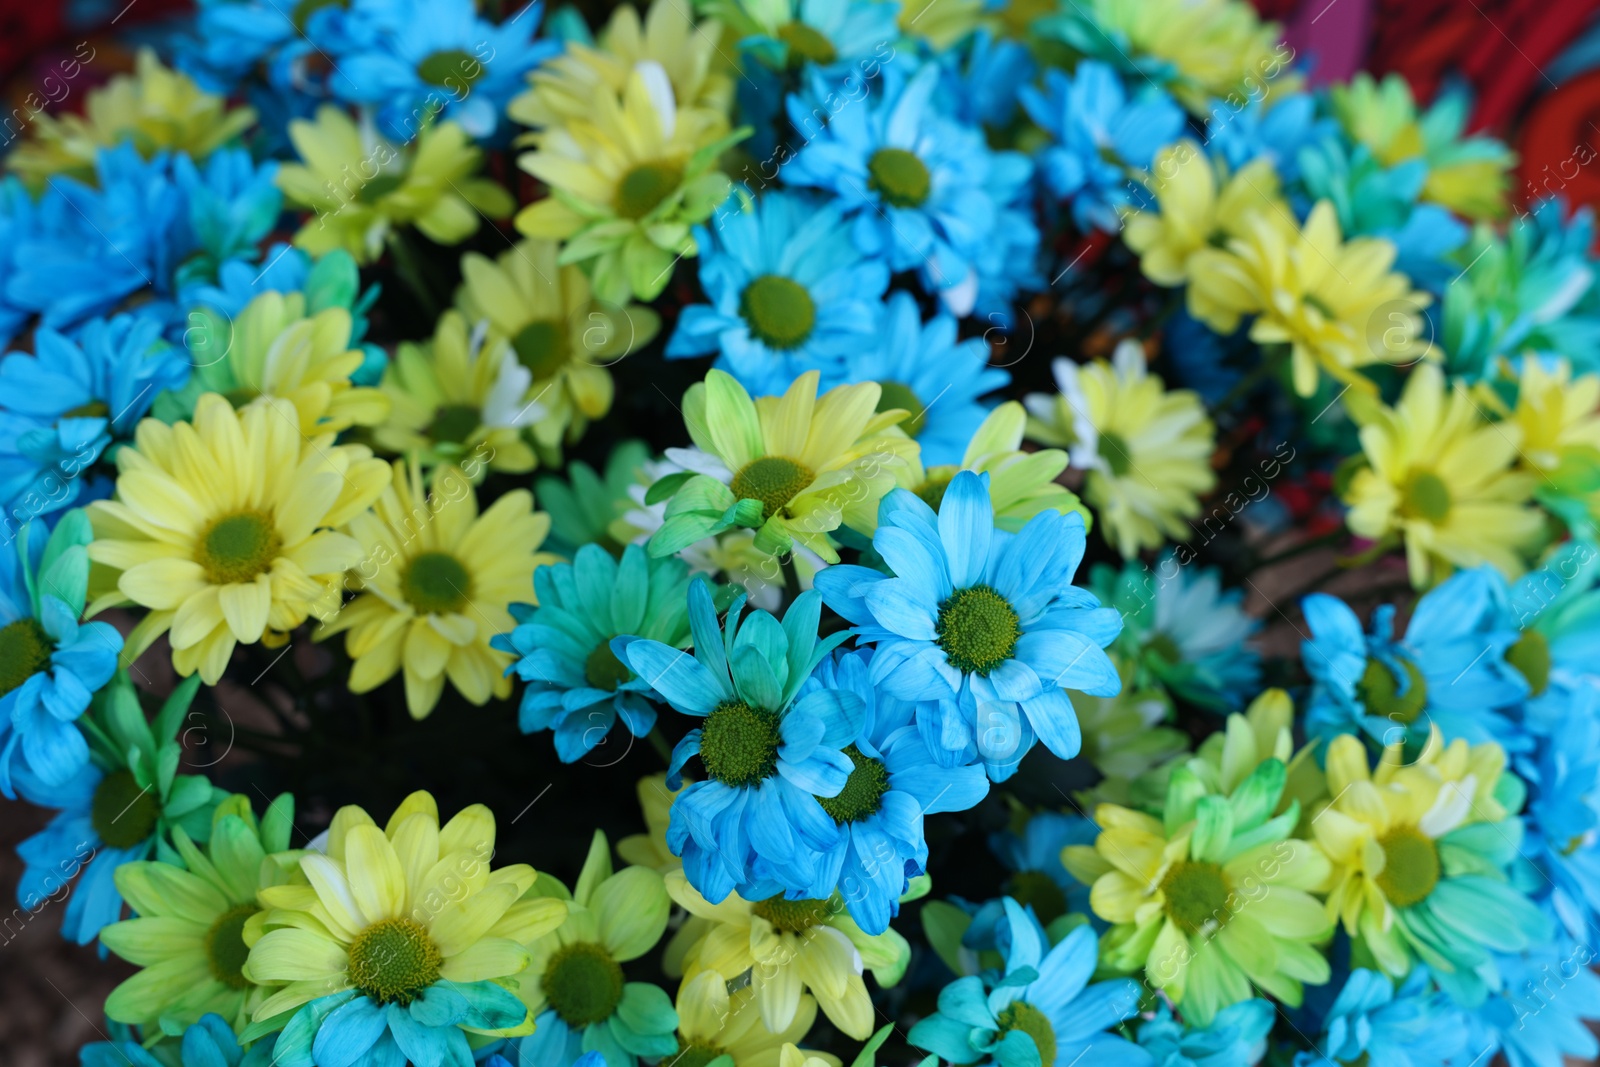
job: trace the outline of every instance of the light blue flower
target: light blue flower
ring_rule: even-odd
[[[649,700],[656,697],[646,682],[631,673],[613,650],[613,638],[648,638],[675,648],[687,646],[690,635],[687,616],[688,567],[680,558],[649,558],[642,545],[628,545],[619,562],[598,544],[587,544],[578,550],[573,562],[540,567],[534,577],[538,606],[512,605],[518,624],[512,632],[491,638],[492,646],[519,657],[506,673],[516,672],[527,684],[520,704],[519,725],[524,733],[552,729],[557,755],[567,764],[581,759],[606,740],[619,717],[634,738],[645,737],[656,723],[656,712]]]
[[[1581,938],[1600,926],[1600,683],[1586,678],[1569,690],[1558,733],[1542,738],[1517,764],[1530,786],[1524,818],[1526,830],[1522,857],[1538,869],[1523,879],[1525,886],[1540,899],[1571,936]]]
[[[1064,915],[1072,913],[1093,917],[1089,902],[1090,887],[1079,882],[1067,872],[1061,861],[1062,850],[1069,845],[1093,845],[1101,829],[1087,818],[1042,810],[1029,818],[1021,833],[1002,832],[989,836],[990,849],[1011,873],[1002,884],[1002,893],[1031,908],[1046,927]]]
[[[838,796],[855,766],[843,750],[860,736],[864,702],[853,693],[817,687],[801,697],[798,691],[820,661],[849,635],[842,633],[817,641],[822,600],[814,591],[799,596],[780,621],[764,611],[754,611],[741,625],[742,595],[728,609],[725,632],[719,625],[708,582],[699,577],[689,586],[688,603],[694,655],[649,639],[614,645],[620,658],[679,712],[705,720],[674,747],[668,771],[668,788],[678,789],[684,764],[699,755],[707,777],[684,788],[672,805],[667,844],[684,861],[685,876],[708,901],[719,902],[735,889],[747,900],[761,900],[783,892],[796,899],[807,897],[817,877],[816,854],[832,852],[843,832],[816,799]]]
[[[236,1035],[221,1016],[209,1013],[187,1028],[177,1046],[177,1060],[159,1059],[129,1034],[118,1034],[118,1024],[111,1023],[114,1040],[92,1043],[80,1049],[80,1067],[170,1067],[174,1061],[180,1067],[273,1067],[275,1035],[267,1035],[254,1043],[247,1052],[242,1048]],[[156,1046],[163,1052],[170,1052],[170,1044]]]
[[[950,482],[938,513],[909,491],[896,488],[883,499],[873,546],[896,577],[853,564],[825,568],[814,581],[832,609],[851,623],[860,643],[876,646],[871,676],[889,694],[919,703],[917,721],[933,752],[949,765],[981,760],[995,782],[1009,777],[1037,738],[1057,757],[1068,760],[1079,751],[1080,733],[1067,688],[1107,697],[1121,691],[1117,671],[1103,650],[1119,633],[1121,620],[1087,591],[1070,584],[1085,546],[1084,523],[1078,513],[1041,512],[1015,534],[995,529],[986,473],[960,471]]]
[[[181,265],[177,281],[180,286],[188,278],[213,279],[219,266],[229,260],[254,257],[257,245],[270,233],[282,210],[282,195],[276,185],[276,162],[255,163],[245,148],[217,150],[200,166],[181,154],[172,156],[173,174],[187,201],[187,213],[200,254]]]
[[[1260,1062],[1266,1051],[1266,1038],[1275,1020],[1275,1008],[1269,1001],[1251,998],[1218,1011],[1208,1028],[1190,1027],[1175,1019],[1166,1004],[1161,1004],[1156,1015],[1139,1027],[1137,1042],[1153,1059],[1155,1067],[1249,1067]]]
[[[1051,136],[1053,144],[1039,152],[1039,170],[1044,183],[1055,197],[1070,202],[1074,220],[1080,228],[1113,232],[1119,227],[1119,210],[1130,203],[1138,184],[1130,180],[1130,170],[1148,170],[1157,151],[1175,141],[1186,126],[1183,112],[1165,92],[1149,84],[1130,96],[1118,74],[1109,66],[1093,59],[1081,62],[1070,76],[1056,69],[1046,71],[1044,91],[1029,86],[1021,90],[1021,100],[1030,117]]]
[[[396,1001],[382,1004],[353,988],[308,1002],[291,1017],[277,1038],[273,1060],[277,1067],[314,1067],[333,1063],[376,1067],[403,1063],[470,1064],[473,1058],[465,1027],[477,1030],[505,1030],[522,1024],[528,1008],[507,988],[490,980],[459,983],[441,977],[405,1006]]]
[[[1600,1053],[1600,1046],[1586,1021],[1600,1018],[1600,978],[1590,969],[1596,958],[1589,941],[1562,938],[1515,957],[1499,957],[1496,962],[1504,982],[1475,1013],[1463,1058],[1487,1064],[1497,1050],[1511,1067],[1561,1067],[1572,1060],[1591,1061]]]
[[[1266,158],[1284,183],[1291,185],[1299,179],[1300,154],[1303,149],[1339,135],[1338,123],[1329,116],[1318,117],[1317,98],[1307,92],[1271,95],[1270,107],[1266,97],[1254,99],[1237,108],[1227,101],[1214,101],[1206,125],[1206,145],[1211,152],[1227,163],[1229,171],[1236,172],[1258,158]]]
[[[1397,991],[1390,978],[1374,970],[1353,969],[1327,1016],[1319,1052],[1302,1052],[1295,1058],[1296,1067],[1335,1067],[1367,1058],[1366,1062],[1401,1067],[1443,1067],[1464,1054],[1470,1058],[1466,1043],[1467,1018],[1446,995],[1433,988],[1427,968],[1417,966]]]
[[[739,33],[738,48],[755,56],[770,68],[779,71],[813,65],[832,81],[867,72],[863,65],[891,54],[900,34],[897,24],[900,3],[880,0],[782,0],[778,3],[755,3],[750,0],[712,0],[701,5],[702,12]],[[752,7],[760,9],[760,22],[751,12]],[[778,25],[762,25],[769,20]]]
[[[947,72],[936,101],[962,122],[1000,128],[1008,127],[1018,114],[1020,90],[1034,78],[1037,68],[1025,45],[1018,41],[994,35],[988,27],[979,27],[965,42],[937,56]]]
[[[815,368],[828,380],[843,380],[847,358],[871,346],[890,272],[882,259],[865,256],[853,243],[839,204],[803,194],[768,193],[742,210],[727,209],[715,218],[713,231],[698,228],[700,281],[710,303],[686,306],[665,352],[668,359],[718,354],[716,366],[735,376],[753,396],[781,394],[797,376]]]

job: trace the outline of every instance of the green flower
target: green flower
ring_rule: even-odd
[[[569,463],[567,479],[550,476],[540,478],[535,485],[536,496],[551,519],[552,531],[545,547],[570,558],[582,544],[597,543],[613,555],[619,555],[634,533],[622,516],[636,504],[628,492],[634,486],[647,487],[646,465],[651,459],[648,447],[642,441],[626,440],[615,446],[607,459],[603,476],[581,460]]]

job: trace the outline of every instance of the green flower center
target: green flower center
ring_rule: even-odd
[[[269,570],[282,547],[282,540],[276,529],[271,515],[258,509],[225,516],[213,522],[200,539],[195,559],[203,568],[209,582],[216,585],[251,582],[259,575]]]
[[[314,13],[324,8],[333,7],[348,8],[348,0],[301,0],[294,7],[292,13],[292,20],[297,30],[304,34],[307,23]]]
[[[946,655],[948,662],[963,673],[986,676],[997,666],[1012,656],[1021,632],[1019,617],[1004,597],[987,585],[976,585],[955,592],[940,605],[936,622],[937,643]]]
[[[1183,662],[1182,652],[1176,641],[1169,633],[1156,633],[1147,640],[1144,647],[1146,653],[1167,663],[1174,666]]]
[[[918,437],[926,426],[926,409],[911,388],[903,383],[892,381],[879,382],[881,392],[876,411],[881,412],[893,409],[903,409],[910,414],[899,423],[902,430],[912,438]]]
[[[1521,673],[1527,681],[1533,696],[1542,694],[1548,685],[1552,662],[1548,641],[1539,631],[1530,629],[1524,632],[1522,636],[1506,653],[1506,661]]]
[[[681,1046],[678,1053],[662,1061],[670,1067],[705,1067],[726,1053],[718,1046],[701,1044],[696,1042],[690,1042]]]
[[[261,910],[254,904],[247,903],[236,906],[222,913],[211,925],[204,937],[204,949],[213,977],[230,989],[241,990],[249,987],[251,983],[241,973],[250,951],[243,941],[243,932],[246,922]]]
[[[740,297],[740,313],[754,336],[769,348],[782,351],[796,348],[806,341],[814,329],[817,309],[808,291],[792,279],[774,274],[766,274],[757,277],[746,286]]]
[[[775,712],[754,708],[741,701],[734,700],[721,703],[708,715],[702,728],[700,757],[711,779],[736,787],[752,786],[776,773],[780,743],[779,718]]]
[[[585,678],[589,685],[594,688],[611,692],[634,676],[630,670],[612,650],[608,639],[596,646],[587,657],[585,663]]]
[[[885,766],[881,761],[863,755],[855,745],[851,744],[843,750],[853,763],[853,768],[839,794],[831,798],[817,797],[819,803],[838,825],[865,819],[879,810],[884,795],[889,789],[889,777]]]
[[[918,208],[927,200],[931,186],[931,176],[925,164],[912,152],[896,148],[884,148],[876,151],[870,158],[867,165],[869,187],[878,192],[884,201],[898,208]]]
[[[679,188],[684,178],[684,167],[675,163],[658,161],[638,164],[626,173],[617,184],[614,207],[618,215],[625,219],[636,220],[648,215]]]
[[[1385,857],[1385,867],[1374,880],[1391,904],[1397,907],[1409,907],[1427,898],[1439,880],[1441,868],[1438,851],[1434,842],[1415,827],[1401,826],[1391,830],[1378,840]]]
[[[620,1003],[624,990],[624,975],[620,966],[601,945],[590,942],[577,942],[563,946],[550,957],[541,980],[543,991],[551,1007],[569,1027],[581,1028],[610,1019]]]
[[[512,340],[512,346],[520,363],[530,371],[536,380],[547,379],[554,376],[569,360],[571,353],[570,333],[565,322],[557,320],[536,320],[523,327]]]
[[[459,49],[450,49],[435,52],[427,56],[417,66],[418,76],[427,83],[440,86],[470,86],[486,74],[485,66],[470,53]]]
[[[1104,460],[1114,477],[1125,477],[1133,467],[1132,458],[1126,440],[1117,433],[1102,430],[1098,436],[1098,454]]]
[[[91,400],[83,404],[68,410],[61,415],[61,419],[76,418],[90,418],[95,417],[104,418],[110,415],[110,409],[105,402],[98,400]]]
[[[1419,669],[1409,661],[1401,661],[1407,676],[1407,685],[1402,693],[1399,681],[1389,667],[1378,659],[1369,659],[1362,676],[1356,686],[1356,692],[1369,714],[1383,717],[1407,725],[1414,723],[1427,703],[1427,684]]]
[[[460,404],[440,406],[436,411],[433,420],[424,432],[425,436],[436,443],[451,444],[462,444],[481,426],[481,415],[477,406]]]
[[[382,920],[367,927],[358,934],[350,946],[348,971],[352,985],[378,1003],[396,1002],[406,1006],[439,978],[443,960],[442,953],[424,928],[413,919],[401,917]]]
[[[1046,925],[1067,912],[1067,899],[1059,885],[1045,872],[1034,870],[1014,872],[1003,885],[1003,893],[1025,906],[1031,905],[1040,922]]]
[[[420,554],[410,561],[401,577],[402,596],[421,614],[444,614],[459,611],[470,598],[471,579],[466,569],[455,556],[445,552],[429,551]]]
[[[780,27],[776,35],[778,40],[787,46],[789,53],[788,60],[790,65],[797,67],[806,61],[822,65],[832,64],[837,58],[837,49],[827,37],[814,28],[800,21],[791,21]]]
[[[129,770],[120,770],[107,775],[98,786],[91,802],[90,825],[103,842],[111,848],[127,849],[146,841],[155,830],[160,814],[159,800],[153,791],[139,786]]]
[[[1018,1000],[1013,1002],[997,1015],[1001,1035],[1018,1029],[1033,1039],[1042,1067],[1051,1067],[1056,1063],[1057,1045],[1053,1027],[1048,1018],[1041,1010],[1026,1002]]]
[[[53,643],[41,624],[33,617],[22,617],[0,629],[0,697],[16,689],[49,664]]]
[[[731,489],[736,499],[752,499],[761,501],[763,521],[769,519],[780,512],[792,499],[812,483],[815,476],[809,468],[793,460],[779,456],[763,456],[743,466],[732,479]]]
[[[1448,486],[1438,475],[1427,471],[1420,471],[1411,476],[1405,488],[1402,512],[1408,518],[1419,519],[1437,525],[1446,519],[1451,510],[1452,498]]]
[[[1166,899],[1166,914],[1185,934],[1194,935],[1213,923],[1221,927],[1231,917],[1228,905],[1230,886],[1220,865],[1199,861],[1181,861],[1172,865],[1159,888]]]
[[[952,479],[953,474],[943,474],[939,475],[931,475],[913,491],[937,513]]]
[[[828,901],[820,899],[790,900],[778,895],[752,904],[752,913],[767,921],[776,929],[783,932],[799,933],[825,922],[829,914]]]

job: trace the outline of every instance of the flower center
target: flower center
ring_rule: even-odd
[[[636,220],[648,215],[673,193],[682,183],[684,172],[683,166],[670,162],[659,161],[636,165],[623,176],[618,183],[615,196],[615,210],[622,218]]]
[[[1098,454],[1106,463],[1113,477],[1125,477],[1132,468],[1132,459],[1127,443],[1123,437],[1113,432],[1101,431],[1098,437]]]
[[[1368,713],[1408,725],[1416,720],[1427,703],[1427,684],[1419,669],[1407,659],[1401,661],[1407,677],[1404,689],[1400,688],[1399,680],[1388,666],[1379,659],[1369,659],[1361,679],[1357,682],[1356,691]]]
[[[931,177],[925,164],[912,152],[896,148],[884,148],[876,151],[867,163],[869,187],[878,192],[884,201],[898,208],[918,208],[927,200],[931,185]]]
[[[936,622],[937,643],[945,653],[950,664],[964,673],[986,676],[998,665],[1012,656],[1021,632],[1017,613],[1003,596],[987,585],[978,585],[956,591],[940,605]]]
[[[818,803],[839,824],[859,821],[876,813],[881,806],[882,798],[889,789],[888,772],[881,761],[863,755],[852,743],[843,750],[853,763],[853,768],[840,792],[833,798],[817,797]]]
[[[1015,1030],[1020,1030],[1032,1039],[1036,1047],[1041,1065],[1048,1067],[1056,1063],[1057,1045],[1053,1027],[1048,1018],[1041,1010],[1026,1002],[1018,1000],[1013,1002],[998,1014],[997,1019],[1002,1034]]]
[[[741,701],[733,700],[718,705],[706,718],[702,731],[700,756],[709,776],[715,780],[735,787],[752,786],[776,773],[780,741],[779,716],[775,712],[754,708]]]
[[[204,949],[213,977],[231,989],[240,990],[248,988],[251,983],[241,973],[250,952],[243,939],[243,930],[247,921],[261,909],[254,904],[247,903],[239,905],[224,912],[214,921],[204,937]]]
[[[264,511],[252,510],[225,516],[213,522],[201,537],[194,560],[201,565],[209,582],[216,585],[250,582],[269,569],[282,547],[282,540],[270,515]]]
[[[1009,896],[1024,906],[1031,905],[1040,922],[1046,925],[1067,912],[1067,899],[1059,885],[1046,873],[1036,870],[1017,871],[1003,884],[1004,895]]]
[[[104,418],[110,415],[110,408],[103,400],[92,400],[61,413],[60,419],[79,418]]]
[[[789,48],[789,65],[797,67],[806,61],[822,65],[832,64],[837,58],[837,50],[831,41],[818,30],[800,21],[790,21],[777,29],[777,39]]]
[[[352,985],[377,1003],[397,1002],[406,1006],[439,978],[443,960],[442,953],[422,926],[413,919],[403,917],[381,920],[365,928],[350,945],[348,971]]]
[[[704,1067],[725,1054],[720,1047],[694,1042],[689,1042],[681,1047],[678,1053],[662,1061],[670,1067]]]
[[[740,313],[754,336],[769,348],[782,351],[799,347],[811,334],[815,326],[816,308],[809,291],[792,279],[774,274],[766,274],[757,277],[746,286],[740,297]]]
[[[568,360],[571,354],[570,334],[564,322],[557,320],[536,320],[523,327],[511,342],[518,359],[533,375],[536,380],[547,379],[555,375]]]
[[[431,53],[417,65],[418,77],[431,85],[455,87],[472,85],[486,73],[484,65],[471,54],[459,49],[450,49]]]
[[[876,411],[881,412],[893,409],[903,409],[910,414],[899,423],[902,430],[912,438],[919,437],[926,425],[926,409],[909,385],[893,381],[879,382],[881,392]]]
[[[433,420],[425,431],[425,436],[437,443],[462,444],[481,426],[480,410],[474,405],[442,405],[436,411]]]
[[[914,490],[915,494],[937,513],[954,474],[929,475],[925,481]]]
[[[22,617],[0,629],[0,697],[23,685],[33,675],[49,665],[53,643],[41,624],[33,617]]]
[[[611,692],[634,676],[631,671],[613,652],[608,641],[604,641],[592,650],[585,662],[585,678],[591,687]]]
[[[131,771],[121,770],[107,775],[98,786],[91,802],[91,827],[107,846],[118,849],[132,848],[148,839],[156,828],[160,813],[158,799],[151,790],[138,786]]]
[[[1219,926],[1225,924],[1230,916],[1228,905],[1230,887],[1220,865],[1198,861],[1180,861],[1171,867],[1159,887],[1166,900],[1166,914],[1184,933],[1194,935],[1213,923]]]
[[[1541,695],[1548,686],[1552,662],[1548,641],[1539,631],[1530,629],[1524,632],[1521,637],[1506,653],[1506,661],[1521,673],[1527,681],[1533,696]]]
[[[1175,638],[1169,634],[1163,632],[1152,635],[1146,642],[1144,647],[1146,652],[1152,656],[1161,659],[1167,664],[1175,666],[1183,662],[1183,656],[1182,651]]]
[[[469,599],[471,580],[465,568],[453,555],[443,552],[432,551],[419,554],[407,566],[400,583],[403,596],[421,614],[445,614],[460,610]]]
[[[1385,867],[1374,879],[1390,903],[1397,907],[1409,907],[1425,899],[1439,881],[1441,867],[1437,848],[1433,841],[1415,827],[1401,826],[1393,829],[1378,840],[1385,857]]]
[[[765,456],[752,461],[739,470],[732,480],[731,489],[736,498],[760,500],[763,520],[771,519],[814,480],[814,473],[804,465],[785,457]]]
[[[1432,472],[1422,471],[1414,474],[1408,481],[1401,510],[1406,517],[1419,519],[1434,524],[1444,521],[1451,511],[1452,498],[1448,487],[1440,477]]]
[[[543,991],[551,1007],[569,1027],[581,1028],[610,1019],[620,1003],[624,990],[624,976],[621,968],[601,945],[589,942],[578,942],[563,946],[549,959],[541,981]]]
[[[822,924],[827,918],[829,913],[828,901],[821,899],[787,900],[780,894],[752,904],[752,913],[766,920],[777,930],[792,933],[799,933],[814,926]]]

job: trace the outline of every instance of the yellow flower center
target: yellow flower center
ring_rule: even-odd
[[[898,424],[906,434],[913,438],[918,437],[926,426],[926,409],[909,385],[893,381],[879,382],[881,392],[876,411],[881,412],[893,409],[903,409],[910,414]]]
[[[793,460],[778,456],[764,456],[751,461],[739,470],[732,479],[731,489],[736,499],[753,499],[762,502],[762,520],[768,520],[780,512],[792,499],[811,484],[815,476],[809,468]]]
[[[740,297],[740,313],[746,322],[752,335],[770,348],[782,351],[797,348],[809,338],[815,326],[816,308],[812,297],[804,287],[790,278],[773,274],[765,274],[757,277],[746,286]]]
[[[839,825],[864,819],[880,810],[883,796],[889,789],[888,772],[881,761],[863,755],[855,744],[851,744],[843,750],[853,763],[853,768],[839,794],[831,798],[817,797],[819,804]]]
[[[108,847],[119,849],[130,848],[147,840],[156,828],[160,813],[158,798],[152,790],[139,786],[129,770],[120,770],[107,775],[98,786],[91,802],[90,823],[95,832]]]
[[[1437,847],[1434,842],[1415,827],[1403,826],[1392,829],[1378,840],[1385,856],[1385,867],[1373,880],[1392,905],[1403,908],[1413,905],[1428,897],[1439,880],[1441,868]]]
[[[1448,486],[1438,475],[1428,471],[1421,471],[1412,475],[1406,485],[1401,510],[1404,517],[1421,520],[1434,524],[1442,523],[1448,516],[1452,505],[1452,497]]]
[[[567,362],[571,354],[570,333],[565,322],[558,320],[536,320],[523,327],[512,340],[512,346],[520,363],[530,371],[536,380],[547,379],[554,376]]]
[[[462,444],[481,426],[481,412],[475,405],[454,405],[443,405],[436,410],[433,420],[424,432],[425,437],[437,443]]]
[[[375,1002],[409,1004],[439,978],[443,960],[442,953],[424,928],[414,920],[404,917],[381,920],[360,931],[350,946],[348,971],[352,985]]]
[[[780,743],[779,718],[775,712],[754,708],[742,701],[732,700],[720,704],[707,716],[702,729],[700,756],[710,778],[735,787],[752,786],[776,773]]]
[[[789,900],[777,895],[752,904],[752,913],[768,922],[776,929],[783,932],[798,933],[825,922],[829,914],[828,901],[820,899]]]
[[[997,666],[1012,656],[1021,632],[1019,616],[1003,596],[987,585],[976,585],[955,592],[939,606],[936,624],[937,643],[946,655],[948,662],[963,673],[987,676]]]
[[[678,189],[683,180],[684,169],[680,164],[664,161],[638,164],[627,172],[617,184],[614,207],[618,215],[625,219],[638,220],[649,214]]]
[[[1506,653],[1506,660],[1526,678],[1533,696],[1541,695],[1547,689],[1552,662],[1548,641],[1539,631],[1530,629],[1524,632],[1520,639]]]
[[[1125,477],[1133,467],[1131,454],[1126,440],[1118,434],[1110,431],[1101,431],[1098,436],[1098,454],[1105,461],[1113,477]]]
[[[1034,1041],[1042,1066],[1050,1067],[1056,1063],[1057,1045],[1053,1027],[1047,1016],[1039,1009],[1024,1001],[1014,1001],[997,1015],[1001,1035],[1016,1030],[1026,1034]]]
[[[613,652],[608,641],[604,641],[592,650],[585,662],[585,678],[589,685],[596,689],[612,691],[633,677],[631,671]]]
[[[0,697],[25,683],[28,679],[48,665],[52,651],[52,642],[41,624],[33,617],[22,617],[0,629]]]
[[[624,990],[624,976],[621,968],[601,945],[589,942],[578,942],[562,946],[550,957],[541,980],[542,989],[551,1007],[570,1028],[581,1028],[609,1019],[620,1003]]]
[[[789,48],[789,65],[799,67],[804,60],[824,66],[833,63],[837,57],[837,50],[830,40],[816,29],[800,21],[790,21],[777,30],[777,39]]]
[[[230,989],[241,990],[249,987],[251,983],[241,973],[250,951],[243,941],[243,932],[246,922],[261,910],[256,905],[247,903],[236,906],[222,913],[211,925],[204,937],[204,950],[213,977]]]
[[[1165,899],[1167,916],[1185,933],[1193,935],[1206,928],[1209,924],[1224,925],[1230,917],[1228,902],[1231,890],[1227,879],[1219,864],[1200,861],[1180,861],[1172,866],[1161,882],[1160,889]]]
[[[471,579],[466,569],[455,556],[445,552],[429,551],[420,554],[410,561],[401,578],[401,594],[421,614],[445,614],[459,611],[470,600]]]
[[[869,187],[878,192],[885,202],[899,208],[917,208],[927,201],[931,187],[931,176],[925,164],[912,152],[896,148],[882,148],[873,153],[867,164]]]
[[[456,87],[469,87],[486,73],[484,65],[471,54],[458,48],[433,52],[418,63],[417,73],[422,80],[432,85]]]
[[[201,565],[209,582],[216,585],[251,582],[259,575],[269,570],[282,547],[282,540],[269,513],[259,510],[248,510],[224,516],[214,521],[201,536],[195,554],[195,561]]]
[[[1046,925],[1067,912],[1067,899],[1059,885],[1045,872],[1034,870],[1016,872],[1007,879],[1003,887],[1003,895],[1009,896],[1023,906],[1032,906],[1040,922]]]
[[[1400,689],[1399,681],[1390,668],[1378,659],[1369,659],[1361,679],[1357,682],[1356,691],[1369,715],[1383,717],[1408,726],[1417,719],[1426,705],[1428,692],[1426,681],[1418,668],[1408,660],[1400,661],[1407,676],[1404,691]]]

